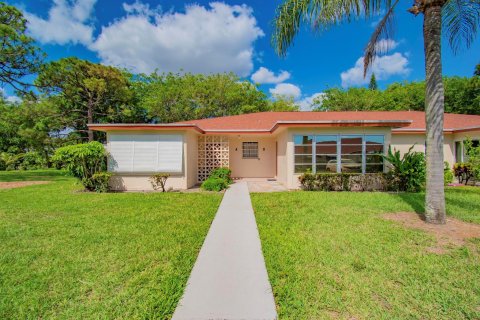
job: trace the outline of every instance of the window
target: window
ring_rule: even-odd
[[[246,159],[258,159],[258,142],[243,142],[242,145],[242,150],[243,158]]]
[[[384,166],[383,160],[384,148],[384,135],[306,135],[304,136],[294,136],[295,173],[303,173],[309,171],[314,173],[321,172],[340,172],[365,173],[384,172]]]
[[[365,167],[364,172],[367,173],[384,172],[384,163],[382,155],[384,154],[384,135],[365,135]]]
[[[108,149],[110,154],[109,163],[109,171],[120,172],[143,172],[147,173],[156,172],[182,172],[183,160],[183,139],[182,135],[144,134],[124,134],[110,133],[108,136]]]
[[[302,173],[312,170],[313,160],[313,136],[309,135],[310,136],[295,136],[294,138],[295,150],[294,155],[295,153],[295,173]]]
[[[456,141],[455,144],[455,157],[456,162],[463,162],[463,149],[462,142],[460,141]]]

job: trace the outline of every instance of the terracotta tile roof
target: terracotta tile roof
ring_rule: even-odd
[[[270,131],[275,128],[277,124],[286,125],[297,123],[303,123],[328,122],[333,121],[341,123],[342,121],[349,122],[361,121],[374,122],[376,121],[389,123],[393,127],[395,122],[399,121],[398,127],[402,127],[393,130],[399,132],[413,132],[425,130],[425,116],[424,112],[414,111],[352,111],[350,112],[265,112],[205,119],[177,122],[180,124],[192,124],[197,126],[204,131]],[[444,127],[445,131],[459,131],[480,130],[480,116],[457,114],[451,114],[445,113]],[[412,121],[409,123],[399,123],[403,121]]]

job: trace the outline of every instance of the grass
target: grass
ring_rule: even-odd
[[[480,319],[480,240],[472,240],[468,246],[452,249],[445,256],[427,252],[427,248],[433,245],[434,238],[421,231],[406,229],[393,222],[382,219],[378,214],[403,211],[423,211],[423,194],[350,193],[290,192],[291,193],[251,194],[269,275],[273,289],[280,319],[469,319]],[[446,193],[448,214],[463,220],[480,223],[480,188],[449,188]]]
[[[100,194],[80,192],[80,186],[72,179],[57,171],[36,171],[32,172],[0,172],[0,181],[51,180],[50,184],[0,190],[0,319],[25,318],[113,319],[118,318],[170,318],[177,304],[221,198],[219,194],[139,193],[122,193]]]

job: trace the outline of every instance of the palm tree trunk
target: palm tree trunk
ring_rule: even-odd
[[[426,98],[425,102],[426,128],[426,187],[425,210],[426,221],[429,223],[442,224],[446,223],[445,216],[444,171],[443,143],[444,143],[443,129],[444,117],[444,90],[442,78],[441,45],[441,13],[442,7],[440,3],[435,3],[425,8],[424,13],[424,23],[423,27],[424,37],[424,45],[426,66]]]

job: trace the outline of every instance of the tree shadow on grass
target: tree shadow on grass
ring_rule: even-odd
[[[27,170],[23,171],[19,170],[13,171],[0,171],[0,181],[5,182],[28,181],[65,181],[71,179],[65,171],[52,169],[46,170]]]
[[[402,201],[408,204],[413,210],[415,212],[423,217],[425,210],[425,205],[424,200],[425,195],[422,193],[399,193],[395,194],[392,194],[392,196],[402,199]]]

